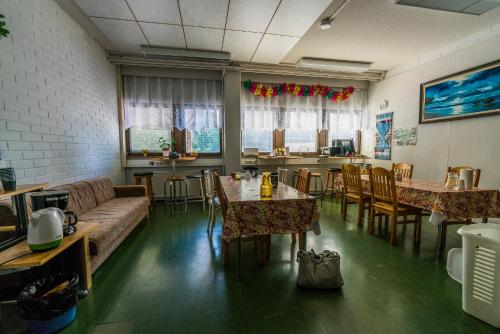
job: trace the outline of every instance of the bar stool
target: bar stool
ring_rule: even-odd
[[[323,186],[323,180],[321,172],[313,172],[315,173],[311,173],[311,179],[315,180],[314,181],[314,191],[309,194],[316,197],[319,196],[320,198],[320,206],[322,207],[324,191]],[[318,191],[318,180],[320,184],[320,188]]]
[[[170,176],[165,178],[164,185],[164,193],[165,215],[167,212],[167,198],[166,194],[167,190],[167,183],[169,187],[169,201],[171,212],[171,217],[173,217],[173,213],[175,205],[183,203],[177,203],[177,184],[179,184],[179,199],[183,200],[185,207],[185,211],[187,214],[188,206],[188,200],[189,192],[188,188],[189,184],[185,176]],[[184,196],[182,194],[182,183],[185,187],[185,191]]]
[[[135,184],[137,185],[141,185],[143,179],[145,180],[145,184],[147,191],[148,196],[150,199],[150,203],[149,208],[153,207],[155,203],[155,195],[153,191],[152,182],[153,172],[136,172],[138,173],[134,173]]]
[[[334,183],[335,185],[335,178],[337,174],[342,172],[342,168],[328,168],[327,171],[327,176],[325,188],[325,196],[327,196],[329,192],[331,195],[332,200],[334,195],[337,203],[339,194],[335,189]]]
[[[200,188],[200,194],[198,195],[194,195],[188,196],[188,202],[202,202],[203,208],[204,213],[205,211],[205,206],[206,198],[204,186],[203,176],[204,170],[201,170],[201,174],[188,175],[186,178],[188,182],[188,188],[191,180],[198,180]]]

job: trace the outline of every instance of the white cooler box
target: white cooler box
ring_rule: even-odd
[[[500,224],[483,224],[482,223],[463,226],[457,231],[462,237],[463,248],[461,253],[462,257],[463,270],[462,275],[462,303],[464,311],[500,329]]]

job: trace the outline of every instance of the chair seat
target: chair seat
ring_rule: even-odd
[[[186,179],[186,177],[184,176],[169,176],[164,179],[167,181],[185,181]]]
[[[317,172],[313,172],[315,173],[311,173],[311,177],[321,177],[322,176],[321,173]]]
[[[360,201],[361,198],[360,195],[353,193],[346,193],[345,195],[346,199],[356,201]],[[368,194],[363,193],[362,195],[363,199],[370,199],[370,195]]]
[[[327,171],[329,172],[333,172],[337,173],[338,171],[338,173],[342,172],[342,169],[340,168],[328,168]]]
[[[378,201],[379,202],[374,202],[372,205],[376,208],[385,211],[390,211],[390,212],[394,211],[393,205],[391,203]],[[398,215],[410,214],[414,213],[418,211],[418,209],[406,206],[399,204],[398,207]]]
[[[134,173],[134,177],[139,177],[143,176],[141,177],[148,176],[153,176],[153,172],[136,172],[138,173]]]
[[[202,175],[189,175],[187,176],[186,177],[186,178],[191,179],[201,179],[202,177]]]

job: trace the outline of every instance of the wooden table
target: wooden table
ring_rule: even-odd
[[[62,244],[56,248],[42,252],[32,252],[28,247],[26,240],[19,243],[1,252],[0,253],[0,270],[18,268],[29,268],[42,266],[74,245],[79,246],[80,261],[79,266],[80,274],[80,280],[88,291],[92,286],[91,267],[89,249],[89,241],[88,234],[98,227],[99,223],[78,223],[76,232],[63,238]]]
[[[398,202],[404,204],[429,211],[438,219],[428,221],[438,226],[438,230],[437,253],[439,258],[443,252],[441,236],[442,236],[442,220],[471,219],[476,218],[486,220],[486,218],[500,218],[500,200],[498,190],[474,188],[471,190],[450,190],[446,188],[444,183],[432,181],[415,179],[404,179],[401,181],[395,181],[396,187]],[[361,175],[363,188],[365,193],[369,194],[370,190],[369,175]],[[334,187],[338,190],[342,191],[343,185],[342,173],[336,176]]]
[[[29,220],[28,213],[28,206],[26,200],[26,193],[40,191],[48,186],[48,183],[37,184],[18,185],[15,190],[0,193],[0,200],[11,199],[15,216],[14,218],[17,219],[17,224],[6,226],[0,226],[0,232],[9,232],[16,231],[17,236],[9,240],[4,241],[0,247],[0,251],[9,247],[17,243],[26,238],[27,228]]]
[[[316,202],[316,198],[301,192],[283,183],[279,183],[277,188],[273,190],[272,198],[260,198],[261,177],[256,178],[236,180],[228,176],[221,176],[221,182],[228,204],[228,211],[223,221],[223,239],[227,244],[233,239],[238,239],[238,278],[240,274],[241,262],[241,237],[246,237],[275,234],[290,234],[299,233],[299,247],[305,250],[306,232],[312,229],[316,234],[320,234],[319,219],[319,212]]]

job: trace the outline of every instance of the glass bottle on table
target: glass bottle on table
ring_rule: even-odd
[[[268,172],[264,172],[262,176],[262,180],[260,188],[260,194],[261,198],[272,198],[272,188],[273,190],[272,184],[270,180],[270,173]]]

